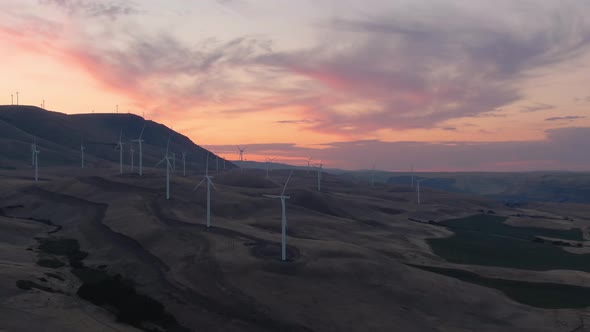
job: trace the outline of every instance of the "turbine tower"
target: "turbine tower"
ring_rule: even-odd
[[[320,161],[318,169],[318,178],[317,176],[318,182],[318,191],[321,191],[321,179],[322,175],[321,171],[324,164],[323,165],[323,161]]]
[[[208,175],[208,155],[207,153],[206,162],[206,172],[204,177],[199,183],[193,190],[194,192],[203,182],[207,181],[207,206],[206,223],[206,227],[209,228],[210,226],[210,191],[211,191],[210,187],[213,186],[214,189],[217,189],[212,181],[213,177]]]
[[[424,181],[428,179],[419,179],[417,180],[416,181],[417,187],[416,192],[417,190],[417,203],[420,204],[421,204],[420,189],[420,184],[423,180]]]
[[[371,182],[371,187],[374,187],[375,183],[375,176],[376,162],[374,161],[372,165]]]
[[[182,152],[183,171],[183,176],[186,177],[186,160],[187,152]]]
[[[132,173],[134,170],[134,153],[135,151],[131,142],[130,147],[130,161],[131,165],[130,170]]]
[[[414,188],[414,166],[412,165],[410,170],[411,176],[411,188]]]
[[[80,149],[81,153],[81,168],[84,169],[85,167],[85,149],[86,149],[84,145],[84,139],[82,138]]]
[[[38,154],[40,153],[35,144],[35,148],[33,152],[34,158],[34,159],[35,173],[34,171],[35,182],[38,182]]]
[[[243,154],[246,148],[247,147],[242,147],[238,145],[237,146],[237,147],[239,151],[239,155],[240,161],[243,161]]]
[[[31,145],[31,155],[32,159],[31,164],[32,167],[35,166],[35,160],[36,142],[36,137],[33,137],[33,143]]]
[[[139,175],[142,176],[143,176],[143,159],[142,148],[142,144],[144,141],[142,138],[143,133],[145,128],[145,121],[141,131],[138,139],[132,140],[133,142],[137,142],[139,147]]]
[[[172,168],[172,164],[170,162],[169,152],[170,136],[169,137],[167,145],[165,157],[154,166],[156,167],[160,164],[165,161],[166,163],[166,199],[169,200],[170,198],[170,169]]]
[[[19,105],[19,93],[17,90],[16,95],[16,105]]]
[[[307,173],[309,173],[312,167],[311,166],[312,157],[309,157],[307,160],[307,169],[308,169]]]
[[[286,211],[286,199],[288,199],[291,197],[285,195],[285,191],[287,187],[289,181],[293,173],[292,169],[280,195],[263,195],[264,197],[273,198],[279,198],[281,201],[282,212],[281,225],[281,257],[282,261],[286,261],[286,240],[287,242],[286,235],[287,226]]]
[[[272,171],[271,167],[271,163],[275,160],[276,160],[276,158],[272,158],[268,157],[266,159],[267,168],[266,169],[266,177],[268,180],[269,174],[269,170]]]
[[[120,161],[120,174],[123,174],[123,151],[122,132],[122,128],[120,132],[119,140],[115,148],[115,149],[119,149]]]

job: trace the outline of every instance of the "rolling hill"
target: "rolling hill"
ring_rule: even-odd
[[[106,167],[111,164],[119,162],[119,152],[114,149],[121,133],[123,138],[125,163],[129,163],[130,155],[129,148],[132,143],[135,148],[135,161],[137,166],[138,150],[137,143],[130,141],[138,138],[144,125],[143,161],[145,166],[152,166],[164,157],[168,137],[170,137],[170,151],[176,154],[177,161],[180,161],[182,152],[187,152],[187,169],[203,169],[206,155],[209,151],[195,144],[187,137],[163,125],[132,114],[77,114],[71,115],[49,111],[33,106],[0,106],[0,168],[11,169],[31,164],[31,144],[35,138],[40,151],[39,160],[40,166],[74,166],[80,164],[80,147],[83,140],[85,148],[86,167]],[[227,161],[226,167],[231,168],[236,166]]]

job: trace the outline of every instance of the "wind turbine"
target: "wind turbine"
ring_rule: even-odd
[[[199,183],[193,190],[194,192],[203,182],[207,181],[207,212],[206,227],[209,228],[210,226],[210,188],[212,185],[214,189],[217,189],[212,181],[213,177],[208,175],[208,155],[207,153],[206,162],[206,172],[204,177]]]
[[[414,166],[412,165],[410,170],[411,176],[411,187],[414,188]]]
[[[120,132],[119,140],[115,148],[115,149],[119,149],[120,159],[120,174],[123,174],[123,151],[122,132],[122,128]]]
[[[130,156],[131,167],[130,169],[132,173],[134,170],[134,153],[135,151],[131,142],[130,147]]]
[[[139,175],[142,176],[143,174],[143,166],[142,144],[143,141],[142,137],[145,127],[145,121],[141,131],[138,139],[133,140],[131,141],[138,142],[139,148]]]
[[[176,169],[176,155],[173,151],[171,154],[172,154],[172,163],[173,167],[172,168],[175,173]]]
[[[418,179],[417,181],[416,179],[417,187],[417,203],[420,204],[421,204],[420,193],[420,184],[423,180],[424,181],[429,179]]]
[[[186,160],[187,152],[182,152],[183,171],[183,176],[186,177]]]
[[[318,191],[321,191],[321,179],[322,175],[321,171],[324,164],[323,165],[323,161],[320,161],[318,169]]]
[[[246,148],[247,147],[242,147],[238,145],[236,147],[238,148],[239,152],[240,161],[243,161],[243,154]]]
[[[34,159],[35,173],[35,182],[38,182],[38,155],[40,152],[37,148],[35,143],[35,148],[33,151]]]
[[[374,161],[372,165],[371,182],[371,186],[374,187],[375,183],[375,176],[376,162]]]
[[[31,144],[32,162],[31,166],[35,166],[35,159],[36,143],[36,137],[33,138],[33,143]]]
[[[272,171],[271,167],[271,163],[275,160],[276,160],[276,158],[272,158],[268,157],[266,159],[267,168],[266,169],[266,178],[270,177],[269,176],[269,170]]]
[[[82,169],[85,168],[85,149],[86,149],[84,145],[84,139],[82,138],[80,149],[81,153],[81,167]]]
[[[311,163],[312,157],[309,157],[307,160],[307,166],[308,170],[307,172],[308,174],[311,169]]]
[[[163,162],[166,161],[166,199],[169,200],[170,198],[170,170],[172,167],[171,162],[170,164],[169,149],[170,137],[169,135],[165,157],[154,166],[156,167]]]
[[[17,90],[16,95],[16,105],[19,105],[19,93]]]
[[[281,225],[281,257],[282,261],[286,261],[286,231],[287,227],[286,210],[286,199],[288,199],[291,197],[285,195],[285,191],[287,187],[289,181],[293,173],[292,169],[280,195],[263,195],[264,197],[273,198],[279,198],[281,201],[282,212]]]

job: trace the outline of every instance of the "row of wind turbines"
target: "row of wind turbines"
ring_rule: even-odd
[[[287,187],[293,173],[292,169],[283,187],[280,195],[262,195],[265,197],[275,199],[280,199],[281,205],[281,260],[287,260],[286,248],[287,242],[287,231],[286,200],[291,198],[286,193]],[[213,176],[209,175],[209,153],[207,153],[205,163],[205,174],[201,181],[194,187],[193,191],[195,191],[204,184],[206,184],[206,228],[211,227],[211,188],[218,190],[213,181]],[[164,164],[166,171],[166,188],[165,197],[169,201],[171,192],[170,183],[171,171],[175,171],[175,154],[170,152],[170,146],[171,136],[169,136],[166,145],[166,151],[164,156],[154,167]],[[138,174],[143,177],[143,135],[145,128],[144,124],[138,138],[130,141],[137,143],[139,148],[139,161]],[[38,172],[38,156],[40,152],[35,137],[31,146],[32,160],[32,164],[35,170],[35,181],[39,181]],[[311,163],[312,158],[307,159],[308,173],[312,166],[317,169],[317,190],[321,192],[322,170],[324,165],[323,160],[316,164]],[[123,172],[123,154],[124,146],[122,129],[114,149],[119,150],[119,170],[122,175]],[[417,201],[420,205],[420,183],[426,179],[419,179],[415,180],[412,172],[411,182],[412,188],[416,182]],[[80,147],[81,159],[81,168],[85,168],[85,150],[86,150],[83,139]],[[267,158],[266,178],[269,178],[269,171],[272,171],[271,164],[276,158]],[[183,175],[186,176],[186,160],[187,152],[182,152],[183,170]],[[374,186],[375,179],[374,175],[377,163],[373,163],[371,178],[371,186]],[[134,171],[134,152],[132,144],[130,148],[131,159],[131,170]],[[246,147],[237,146],[241,162],[243,158]],[[217,158],[217,171],[219,171],[219,158]],[[225,159],[223,159],[224,165],[225,170]]]

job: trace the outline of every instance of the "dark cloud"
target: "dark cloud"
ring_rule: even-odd
[[[548,110],[555,109],[556,106],[554,105],[540,103],[536,103],[538,104],[523,107],[519,110],[522,112],[526,112],[526,113],[530,112],[534,112]]]
[[[455,127],[442,127],[441,129],[445,130],[446,131],[455,131],[458,129]]]
[[[79,0],[38,0],[42,4],[54,5],[62,8],[72,15],[81,15],[85,17],[105,17],[114,20],[122,16],[125,16],[137,14],[139,11],[133,3],[126,1],[111,1],[107,0],[101,1]]]
[[[584,116],[566,116],[562,117],[554,117],[546,118],[545,121],[570,121],[582,119],[587,118]]]

